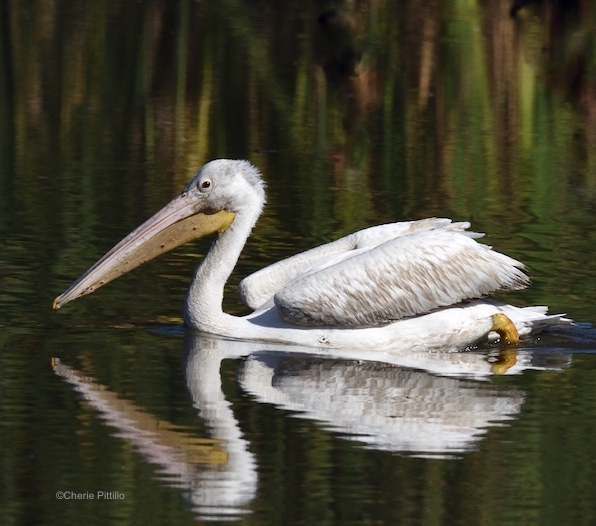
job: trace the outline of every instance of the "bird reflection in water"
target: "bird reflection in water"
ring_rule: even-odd
[[[371,351],[340,350],[321,356],[320,351],[311,348],[221,339],[187,330],[184,337],[186,382],[194,405],[209,431],[209,438],[201,437],[159,418],[56,358],[53,362],[54,372],[69,382],[106,424],[117,430],[114,435],[129,442],[146,461],[158,467],[158,478],[168,486],[180,488],[191,502],[195,513],[202,519],[227,520],[247,513],[257,493],[258,479],[257,461],[222,389],[220,369],[223,360],[243,358],[237,375],[242,390],[260,403],[268,403],[293,412],[292,416],[314,420],[343,437],[365,444],[367,448],[435,457],[461,455],[476,448],[488,428],[514,418],[520,411],[526,395],[519,389],[496,389],[487,379],[495,372],[513,374],[537,367],[532,352],[506,350],[496,362],[488,359],[485,353],[402,353],[398,355]],[[564,363],[551,360],[548,367],[555,368]]]

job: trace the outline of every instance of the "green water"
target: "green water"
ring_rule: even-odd
[[[519,525],[596,524],[596,335],[589,325],[596,320],[596,265],[595,258],[596,148],[594,50],[595,21],[588,2],[577,2],[578,12],[529,5],[510,18],[511,2],[278,2],[226,0],[214,2],[26,0],[2,3],[0,16],[0,523],[17,525],[202,524],[227,518],[248,525]],[[184,246],[54,313],[51,300],[118,240],[171,199],[203,163],[217,157],[246,158],[263,170],[269,202],[226,289],[225,310],[244,313],[235,288],[240,279],[260,267],[371,224],[436,216],[470,221],[474,230],[487,232],[486,243],[528,264],[533,283],[529,289],[499,297],[518,305],[543,304],[578,321],[578,326],[525,342],[506,376],[491,375],[495,360],[512,358],[489,346],[467,354],[465,375],[458,356],[404,357],[395,360],[338,353],[325,357],[278,348],[213,340],[180,329],[182,306],[192,270],[209,248],[209,239]]]

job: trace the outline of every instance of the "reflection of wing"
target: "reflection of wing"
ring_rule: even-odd
[[[259,401],[273,404],[292,412],[292,416],[316,420],[345,437],[365,443],[370,448],[438,456],[460,453],[474,449],[488,428],[514,418],[520,411],[525,397],[523,392],[514,390],[496,390],[488,383],[436,376],[423,371],[409,370],[383,363],[281,355],[268,356],[264,353],[245,360],[239,373],[239,379],[243,388]]]
[[[430,312],[438,308],[453,305],[467,299],[478,298],[499,290],[513,290],[523,288],[529,283],[522,264],[513,259],[493,251],[489,247],[477,243],[464,233],[445,230],[430,230],[403,235],[375,246],[352,249],[350,253],[341,254],[312,266],[292,280],[275,294],[275,304],[281,317],[291,323],[310,326],[330,326],[356,328],[381,326],[396,320]]]
[[[279,290],[302,273],[312,271],[315,266],[320,269],[340,262],[391,240],[414,232],[433,231],[444,231],[463,232],[466,236],[474,238],[483,236],[483,234],[463,231],[470,226],[467,222],[452,223],[450,219],[440,218],[430,218],[422,220],[387,224],[371,227],[354,233],[327,244],[319,246],[268,266],[246,277],[239,285],[239,291],[243,302],[255,310],[268,300]]]

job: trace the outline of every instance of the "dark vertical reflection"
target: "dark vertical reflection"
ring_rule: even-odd
[[[13,123],[14,93],[12,71],[12,43],[10,31],[9,12],[8,4],[4,3],[0,8],[0,99],[2,103],[0,107],[0,166],[3,174],[0,178],[0,210],[5,211],[0,216],[0,233],[4,233],[9,219],[14,213],[13,205],[14,201],[13,178],[12,173],[14,161],[13,156],[14,149],[13,142]]]

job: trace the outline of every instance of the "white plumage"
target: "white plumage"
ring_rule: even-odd
[[[280,314],[285,320],[302,325],[326,325],[355,328],[381,326],[395,321],[459,303],[464,300],[483,297],[497,290],[511,290],[525,287],[529,283],[520,263],[489,248],[456,231],[440,229],[409,233],[365,249],[356,249],[341,261],[315,266],[283,286],[275,295],[275,303]]]
[[[450,219],[438,218],[429,218],[415,221],[385,224],[371,227],[351,234],[334,241],[303,252],[268,266],[252,274],[241,281],[239,290],[242,301],[248,306],[255,309],[261,305],[292,280],[298,276],[324,269],[357,255],[368,251],[388,241],[418,232],[431,231],[447,231],[458,232],[472,238],[478,238],[484,235],[465,231],[471,225],[467,222],[453,223]]]
[[[211,231],[221,232],[210,251],[196,271],[186,300],[185,321],[187,325],[212,334],[235,338],[328,347],[357,347],[393,350],[417,348],[429,350],[464,348],[486,338],[495,326],[493,315],[499,313],[509,317],[521,335],[555,324],[568,323],[562,316],[546,316],[546,308],[518,308],[478,299],[497,291],[525,288],[529,282],[521,263],[473,240],[482,235],[466,231],[470,224],[435,218],[372,227],[292,257],[261,270],[243,280],[240,285],[241,299],[256,311],[245,317],[234,317],[222,312],[223,288],[265,203],[264,185],[256,168],[246,161],[217,160],[204,165],[181,194],[112,249],[55,301],[56,308],[95,289],[156,255],[193,237],[190,229],[199,230],[201,235]],[[205,218],[210,227],[196,227]]]

